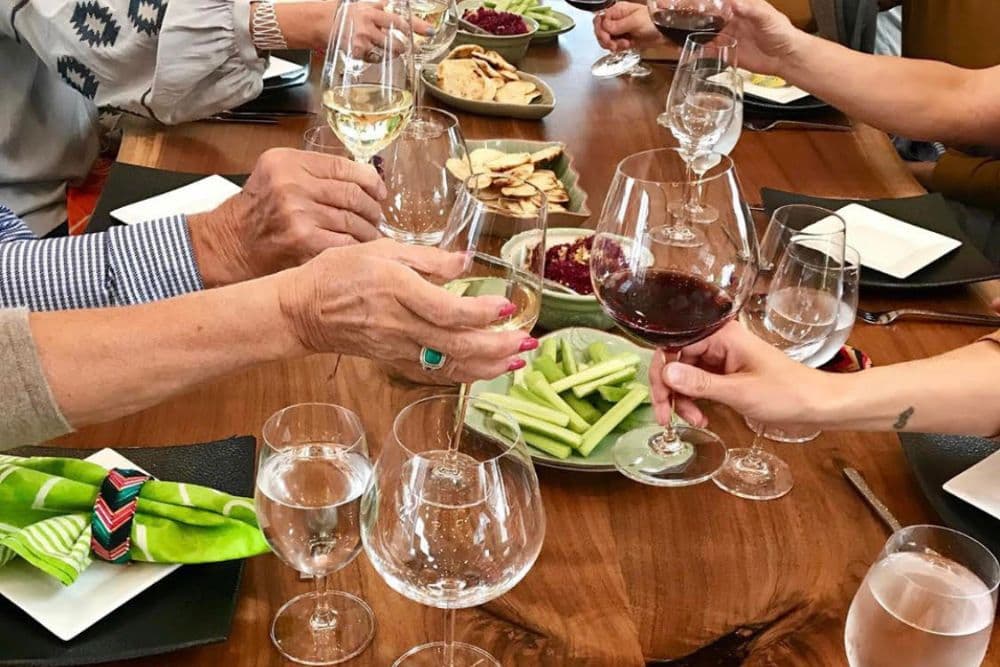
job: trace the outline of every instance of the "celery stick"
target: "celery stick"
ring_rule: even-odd
[[[527,387],[535,394],[543,398],[554,408],[567,416],[569,429],[581,434],[590,428],[590,423],[581,416],[554,391],[541,372],[533,371],[526,376]]]
[[[476,398],[492,403],[502,410],[506,410],[522,412],[544,421],[549,422],[557,426],[564,427],[570,423],[570,418],[562,412],[535,402],[489,392],[480,393]]]
[[[525,367],[523,367],[518,369],[513,372],[513,386],[524,386],[525,382]]]
[[[567,376],[572,375],[578,372],[578,368],[573,349],[571,347],[567,339],[564,338],[560,340],[561,360],[562,368]]]
[[[532,368],[536,371],[541,372],[545,377],[547,381],[551,383],[566,377],[558,363],[548,357],[540,356],[533,361]]]
[[[590,424],[594,423],[602,416],[603,412],[598,409],[586,400],[578,398],[569,391],[561,396],[573,410]]]
[[[557,361],[558,347],[558,339],[553,337],[547,339],[542,343],[539,356],[551,359],[553,362]]]
[[[634,378],[636,374],[636,369],[633,365],[625,368],[610,375],[607,375],[582,385],[578,385],[572,388],[573,394],[579,398],[583,398],[598,390],[600,386],[611,385],[626,380],[630,380]]]
[[[529,390],[526,385],[520,385],[518,386],[512,386],[509,392],[510,396],[526,401],[536,403],[541,406],[551,408],[549,403]]]
[[[514,410],[508,410],[509,414],[514,418],[523,430],[531,430],[573,447],[578,447],[581,441],[581,435],[528,414]],[[473,406],[486,412],[495,412],[500,406],[482,401],[473,400]]]
[[[609,386],[600,386],[597,390],[602,398],[612,403],[616,403],[623,399],[628,393],[628,389],[623,387]]]
[[[530,16],[544,29],[553,30],[561,28],[563,25],[559,20],[546,14],[538,14]]]
[[[642,383],[638,381],[633,381],[625,384],[624,387],[625,389],[630,390],[638,386],[647,386]],[[648,394],[646,399],[644,401],[645,404],[652,404],[651,394]]]
[[[588,354],[591,362],[596,363],[602,362],[608,360],[611,356],[606,344],[603,342],[596,342],[588,345]]]
[[[529,431],[524,431],[522,434],[524,439],[527,444],[545,453],[560,459],[564,459],[569,457],[573,451],[570,446],[563,444],[543,435]]]
[[[588,456],[598,444],[646,398],[649,390],[644,387],[640,386],[632,390],[583,435],[582,441],[578,449],[581,455]]]
[[[629,367],[635,367],[639,365],[640,361],[639,357],[632,353],[626,353],[597,364],[588,369],[569,376],[553,383],[552,388],[558,393],[612,374]]]

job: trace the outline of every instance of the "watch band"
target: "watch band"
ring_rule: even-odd
[[[253,3],[252,32],[253,45],[259,50],[274,50],[287,49],[287,43],[277,20],[273,2],[266,0],[262,0]]]

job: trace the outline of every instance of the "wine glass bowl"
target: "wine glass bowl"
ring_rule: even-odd
[[[731,11],[726,0],[648,0],[647,4],[651,19],[655,27],[668,39],[678,46],[683,46],[688,36],[697,32],[717,33],[725,27],[731,17]]]

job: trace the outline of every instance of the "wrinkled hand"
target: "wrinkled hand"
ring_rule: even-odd
[[[759,421],[792,424],[806,424],[813,411],[811,405],[830,398],[829,375],[793,361],[782,352],[756,337],[737,322],[730,322],[717,333],[684,349],[679,362],[664,363],[663,353],[657,351],[650,368],[650,385],[657,420],[664,425],[669,418],[671,393],[676,393],[675,409],[680,417],[697,426],[705,426],[708,420],[692,399],[703,398],[728,405],[742,414]]]
[[[460,276],[466,261],[465,255],[427,247],[405,246],[386,239],[367,244],[328,250],[304,266],[282,275],[283,283],[279,288],[282,312],[306,352],[334,352],[376,359],[417,374],[421,347],[427,346],[446,354],[446,365],[435,373],[456,383],[495,377],[525,365],[517,353],[537,347],[537,341],[520,331],[493,332],[482,329],[493,321],[510,314],[511,302],[499,296],[459,297],[421,277],[441,282]]]
[[[596,38],[603,48],[616,52],[666,42],[652,22],[646,5],[629,2],[615,3],[604,12],[595,15],[593,22]]]
[[[798,39],[806,35],[794,27],[786,16],[765,0],[731,0],[729,6],[732,15],[723,32],[737,39],[738,62],[740,66],[755,73],[782,75],[782,60],[790,57],[796,51]]]
[[[189,222],[195,254],[205,283],[211,287],[262,276],[303,263],[327,248],[374,240],[379,237],[376,227],[381,215],[380,201],[386,194],[385,186],[373,168],[340,157],[288,149],[272,149],[262,154],[242,191],[209,213],[190,216]]]

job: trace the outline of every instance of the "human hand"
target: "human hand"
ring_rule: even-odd
[[[279,288],[281,311],[306,352],[336,352],[380,360],[411,375],[420,371],[419,357],[423,346],[440,351],[447,358],[444,367],[433,373],[457,383],[497,376],[525,365],[518,353],[538,347],[537,341],[520,331],[490,332],[483,327],[512,313],[513,304],[500,296],[459,297],[423,278],[442,282],[460,276],[466,264],[466,255],[427,247],[405,246],[386,239],[362,245],[328,250],[301,268],[284,273]]]
[[[722,403],[755,420],[774,423],[807,424],[819,411],[812,406],[824,403],[830,396],[829,375],[793,361],[782,352],[756,337],[737,322],[731,322],[713,335],[684,349],[679,362],[664,363],[663,354],[658,351],[654,356],[649,378],[656,417],[661,424],[666,424],[670,416],[670,395],[676,393],[675,409],[679,416],[696,426],[705,426],[708,420],[692,399],[703,398]]]
[[[756,73],[782,75],[783,69],[783,60],[791,57],[798,47],[798,42],[807,35],[794,27],[786,16],[765,0],[731,0],[729,6],[731,17],[722,33],[736,38],[739,66]]]
[[[602,47],[614,52],[666,42],[653,24],[646,5],[629,2],[615,3],[605,11],[596,15],[593,20],[595,35]]]
[[[327,248],[350,245],[380,237],[375,227],[381,216],[380,200],[386,196],[385,186],[373,168],[341,157],[282,148],[270,150],[262,154],[241,193],[232,197],[211,212],[190,216],[188,221],[197,262],[206,286],[218,286],[265,275],[303,263]]]
[[[316,2],[299,2],[279,3],[275,4],[275,14],[289,48],[325,50],[337,18],[341,2],[332,1]],[[355,26],[355,38],[353,46],[356,55],[362,56],[383,40],[383,32],[393,26],[404,32],[409,32],[410,28],[401,16],[386,11],[386,2],[382,0],[352,4],[347,7],[351,24]],[[413,16],[412,21],[413,30],[419,35],[429,35],[433,33],[433,26]]]

